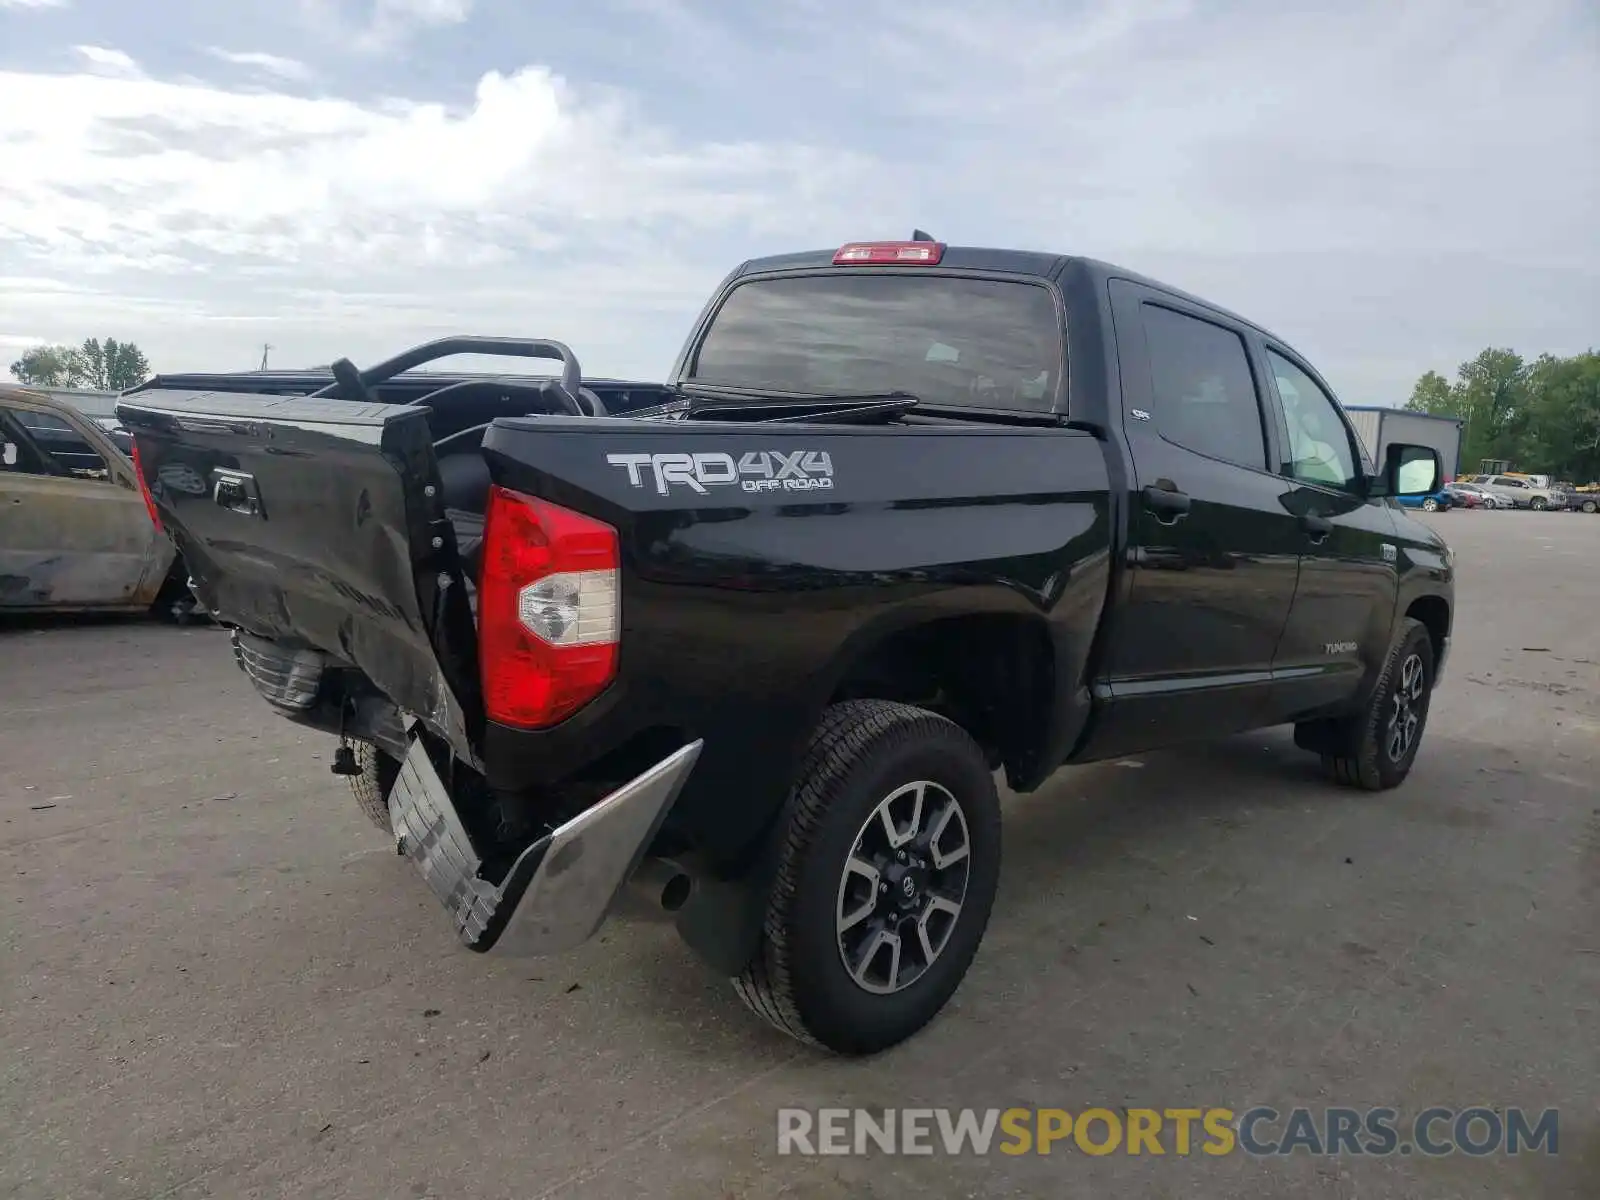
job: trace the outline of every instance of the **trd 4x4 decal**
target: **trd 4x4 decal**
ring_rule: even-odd
[[[616,453],[605,456],[608,463],[626,469],[630,484],[638,488],[653,485],[658,494],[666,497],[674,485],[690,488],[698,494],[707,494],[710,487],[735,486],[746,492],[805,491],[833,488],[833,467],[828,452],[802,449],[793,451],[761,450],[744,452],[737,460],[727,452],[665,453]]]

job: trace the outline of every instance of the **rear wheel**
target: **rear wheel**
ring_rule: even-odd
[[[1432,497],[1424,498],[1421,506],[1424,511],[1431,512],[1437,511],[1439,507],[1438,501]]]
[[[981,749],[959,725],[925,710],[886,701],[852,701],[829,707],[811,742],[786,812],[787,823],[758,950],[733,986],[748,1007],[788,1035],[844,1054],[868,1054],[887,1048],[913,1035],[935,1017],[959,986],[983,937],[999,878],[1000,814],[993,778]]]
[[[1585,498],[1580,505],[1581,511],[1588,514],[1593,514],[1600,510],[1600,502],[1593,498]]]
[[[1391,789],[1404,782],[1413,766],[1425,729],[1434,681],[1434,652],[1427,630],[1419,621],[1407,618],[1368,702],[1362,713],[1340,721],[1322,724],[1315,738],[1296,739],[1321,751],[1323,764],[1335,780],[1351,786],[1374,791]]]
[[[353,746],[357,765],[362,769],[359,774],[347,776],[351,792],[362,811],[375,826],[386,833],[392,830],[386,797],[399,773],[400,762],[370,742],[354,741]]]

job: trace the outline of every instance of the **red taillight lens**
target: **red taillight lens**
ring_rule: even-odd
[[[605,523],[539,499],[496,486],[492,488],[486,515],[478,600],[480,667],[486,713],[492,721],[525,728],[542,728],[558,723],[603,692],[617,673],[620,630],[619,549],[617,531]]]
[[[941,261],[944,245],[936,242],[877,242],[846,244],[835,253],[832,261],[834,265],[873,265],[877,264],[936,265]]]
[[[156,507],[151,490],[145,478],[141,463],[137,441],[132,444],[131,458],[136,478],[150,517],[157,531],[163,531],[163,526]]]

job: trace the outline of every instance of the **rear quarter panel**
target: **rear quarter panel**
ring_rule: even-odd
[[[601,699],[547,734],[489,728],[485,756],[491,781],[512,788],[577,769],[597,738],[614,745],[653,727],[705,739],[705,750],[673,814],[715,858],[736,859],[769,822],[790,786],[798,755],[844,672],[859,655],[891,633],[940,618],[978,613],[1022,613],[1049,627],[1060,677],[1077,681],[1105,596],[1109,564],[1109,494],[1101,443],[1074,431],[963,426],[859,428],[541,419],[497,424],[484,447],[497,483],[598,516],[618,527],[624,560],[620,679]]]

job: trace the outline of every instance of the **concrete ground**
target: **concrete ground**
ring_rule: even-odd
[[[1412,780],[1399,792],[1367,796],[1324,784],[1284,730],[1064,773],[1041,793],[1008,800],[1007,859],[997,911],[973,971],[944,1015],[918,1038],[870,1062],[831,1061],[766,1030],[656,922],[616,921],[582,951],[558,960],[502,963],[461,951],[424,888],[328,773],[329,744],[272,717],[234,666],[221,632],[122,622],[12,625],[0,640],[0,1196],[57,1200],[73,1197],[610,1197],[1138,1196],[1153,1197],[1598,1197],[1600,1186],[1600,517],[1467,511],[1430,518],[1457,546],[1461,577],[1456,646]],[[1559,1107],[1559,1155],[1444,1157],[1087,1156],[1064,1141],[1048,1157],[779,1157],[779,1107],[1251,1107]]]

